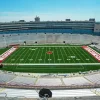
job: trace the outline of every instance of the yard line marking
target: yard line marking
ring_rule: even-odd
[[[10,60],[14,58],[15,60],[14,56],[15,58],[15,54],[18,54],[20,50],[20,48],[18,48],[16,52],[15,52],[6,59],[5,62],[11,62],[9,63],[13,62]]]
[[[50,58],[50,53],[49,55],[49,60]],[[50,48],[49,46],[49,50],[50,52]],[[50,64],[50,59],[49,62]]]
[[[45,47],[45,53],[44,62],[45,64],[46,57],[47,47]]]
[[[71,48],[70,49],[74,55],[76,58],[77,56],[76,55]],[[75,62],[76,62],[74,59],[72,60]]]
[[[55,51],[53,46],[53,52],[54,62],[55,64],[55,57],[54,53]]]
[[[18,58],[18,56],[21,52],[23,49],[19,48],[18,52],[16,54],[12,55],[14,57],[11,57],[15,59],[14,64]],[[17,54],[17,58],[16,60],[16,56]]]
[[[28,50],[29,54],[27,57],[24,58],[28,58],[27,59],[23,61],[25,61],[24,64],[27,60],[28,59],[29,59],[29,57],[33,51],[32,49],[31,52]],[[35,52],[35,51],[34,50],[34,52]],[[32,60],[31,59],[31,61],[32,61]]]
[[[81,52],[79,53],[83,56],[80,58],[84,59],[82,58],[86,59],[85,55],[80,51],[81,50],[81,47],[80,50],[78,48],[77,51]],[[88,56],[87,57],[88,59]]]
[[[69,48],[70,47],[66,48],[66,49],[68,52],[69,56],[71,56],[69,51],[70,50],[72,52]],[[73,62],[76,62],[73,60],[72,58]],[[72,60],[67,60],[70,61]],[[68,57],[68,59],[69,59],[69,58]],[[68,49],[69,49],[69,50],[68,50]]]
[[[79,57],[80,60],[81,58],[84,63],[84,61],[83,57],[81,57],[79,53],[77,53],[77,51],[81,53],[79,49],[80,48],[76,48],[74,49],[75,51]],[[80,62],[79,61],[79,63],[80,63]]]
[[[23,56],[24,59],[26,59],[26,62],[28,58],[27,53],[29,53],[29,49],[28,48],[24,56]],[[24,62],[24,63],[26,63]],[[25,60],[24,60],[25,61]]]
[[[26,58],[26,56],[28,52],[28,49],[24,51],[23,54],[21,54],[19,59],[27,59]],[[19,64],[21,62],[21,60],[20,60]],[[23,55],[24,55],[24,56],[23,57]],[[23,60],[22,61],[25,61]]]
[[[17,55],[20,55],[16,60],[15,62],[17,62],[21,57],[24,58],[22,56],[27,50],[28,49],[24,50],[24,52],[19,51],[21,52],[21,55],[19,54]],[[23,50],[23,49],[22,48],[22,50]],[[20,63],[20,62],[19,61],[19,63]]]
[[[38,52],[34,61],[35,64],[37,58],[39,54],[40,48],[39,48]]]
[[[59,60],[59,57],[58,50],[56,49],[58,58]],[[60,64],[60,59],[59,62]]]
[[[67,49],[64,51],[68,53],[68,56],[70,56],[70,54],[68,48],[69,47],[64,48]],[[67,61],[71,62],[70,61],[70,60]],[[68,59],[68,57],[66,58]]]
[[[84,63],[84,60],[83,57],[80,56],[80,55],[77,53],[76,49],[80,51],[79,48],[77,48],[75,47],[75,49],[74,49],[78,56],[79,55],[79,58],[83,60]],[[81,67],[84,69],[84,66],[82,64]],[[79,60],[78,60],[79,61]],[[79,63],[80,63],[80,62]]]
[[[75,51],[71,49],[75,57],[78,59],[80,59],[80,57],[78,58],[76,54],[74,53],[77,51],[73,52]],[[77,60],[78,62],[79,63],[80,63],[79,60]],[[75,59],[74,61],[76,62]],[[74,47],[73,46],[73,48],[74,48]]]
[[[65,49],[65,48],[62,47],[63,50],[66,56],[67,59],[67,55]],[[70,64],[70,60],[68,60],[69,62]]]
[[[8,57],[7,59],[4,60],[4,62],[8,62],[8,61],[10,62],[9,60],[11,60],[10,58],[14,59],[12,58],[13,54]],[[20,49],[17,49],[17,51],[15,53],[17,53],[18,50]],[[12,62],[12,61],[11,61]]]
[[[31,57],[31,59],[35,60],[33,58],[35,53],[36,53],[37,50],[35,50],[35,51]],[[31,61],[28,62],[31,63]],[[35,47],[35,49],[36,49],[36,48]],[[31,53],[30,52],[30,54],[31,54]]]
[[[65,60],[60,47],[59,48],[64,62],[65,64]]]
[[[73,52],[73,50],[69,48],[70,52],[71,51],[73,55],[77,57]],[[75,62],[74,58],[73,60],[72,58],[73,62]],[[69,51],[68,50],[68,52],[69,52]]]
[[[43,55],[43,49],[41,48],[39,49],[42,49],[42,51],[39,59],[41,59],[42,55]],[[40,62],[42,60],[39,60],[39,64]]]
[[[84,52],[86,51],[83,49],[80,50],[85,54],[84,57],[86,55],[88,57],[95,63],[96,63],[96,61],[90,57],[91,56],[88,52]],[[89,57],[88,55],[89,54],[90,56]],[[89,62],[90,62],[90,61],[89,60]],[[88,53],[88,54],[87,54],[87,53]]]

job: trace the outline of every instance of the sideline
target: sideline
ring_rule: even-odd
[[[0,63],[1,63],[9,56],[16,50],[19,48],[17,47],[13,47],[11,48],[5,52],[1,55],[0,56]]]

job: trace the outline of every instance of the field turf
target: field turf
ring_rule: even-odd
[[[10,48],[0,48],[0,56],[2,54]]]
[[[43,46],[22,46],[20,47],[12,54],[3,62],[4,66],[3,69],[6,70],[10,71],[25,72],[45,73],[61,73],[83,71],[93,70],[100,69],[100,63],[99,65],[95,65],[99,63],[99,62],[87,52],[80,46],[66,46],[56,45],[54,46],[47,45]]]

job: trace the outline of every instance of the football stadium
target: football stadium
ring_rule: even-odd
[[[0,95],[1,99],[0,100],[5,100],[5,99],[2,98],[8,96],[6,100],[30,100],[32,99],[27,99],[29,98],[35,98],[33,100],[37,100],[36,98],[38,98],[38,92],[40,96],[41,97],[40,93],[44,91],[47,93],[44,97],[43,95],[44,100],[46,100],[46,98],[52,97],[52,95],[50,91],[42,90],[39,92],[40,89],[45,88],[52,90],[53,96],[53,100],[58,100],[57,96],[58,98],[59,96],[59,100],[99,100],[100,92],[100,36],[100,22],[96,22],[95,19],[91,18],[89,20],[85,21],[73,21],[69,19],[67,19],[64,21],[40,21],[40,17],[36,17],[34,22],[26,22],[25,20],[21,20],[17,22],[12,22],[0,23]],[[22,98],[18,97],[20,94],[21,93]],[[60,93],[61,90],[62,96]],[[13,93],[10,92],[13,91]]]
[[[10,23],[1,23],[0,36],[1,37],[0,42],[1,42],[0,47],[1,47],[0,52],[1,56],[0,57],[1,66],[1,70],[11,71],[18,72],[24,72],[45,73],[62,73],[81,72],[93,70],[98,70],[100,65],[100,48],[99,44],[100,34],[100,23],[96,22],[95,23],[95,19],[89,19],[89,21],[71,21],[70,19],[66,19],[66,21],[62,21],[55,22],[57,21],[49,22],[40,22],[40,18],[36,17],[34,22],[26,22],[23,20],[18,21],[20,22]]]

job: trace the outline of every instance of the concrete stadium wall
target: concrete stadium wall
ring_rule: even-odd
[[[36,41],[38,44],[54,44],[52,43],[59,44],[63,44],[64,40],[66,44],[90,44],[92,42],[100,43],[100,36],[96,36],[84,34],[74,34],[66,33],[68,34],[64,33],[65,34],[59,33],[54,33],[56,34],[50,33],[46,33],[48,34],[42,33],[32,33],[34,34],[30,33],[26,34],[27,33],[20,34],[14,33],[16,34],[0,34],[0,47],[3,47],[15,44],[19,44],[23,45],[25,40],[26,42],[26,44],[29,45],[35,44]]]

